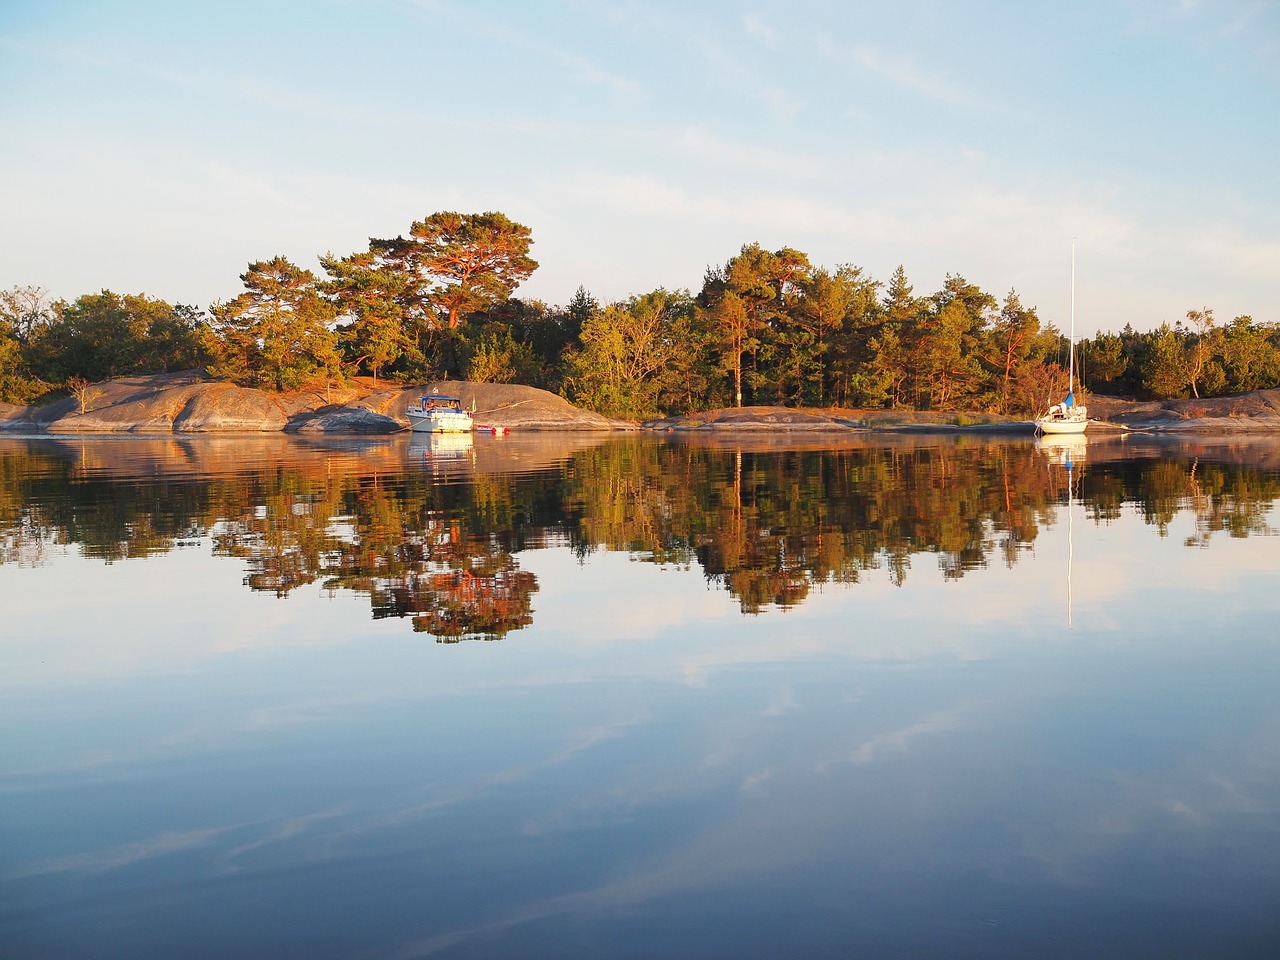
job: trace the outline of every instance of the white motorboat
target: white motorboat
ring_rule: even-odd
[[[418,405],[407,407],[406,412],[412,431],[422,433],[467,433],[472,430],[473,422],[471,414],[464,409],[459,398],[435,394],[421,396]]]

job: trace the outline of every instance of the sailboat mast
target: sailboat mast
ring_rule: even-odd
[[[1070,308],[1069,373],[1069,387],[1068,394],[1072,395],[1074,391],[1074,329],[1075,307],[1075,241],[1073,237],[1071,248],[1071,285]]]

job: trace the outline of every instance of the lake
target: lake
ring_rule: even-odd
[[[518,436],[325,440],[261,437],[0,439],[0,956],[19,958],[814,957],[1280,957],[1280,524],[1280,442],[1136,437],[1057,442],[959,437],[809,439]]]

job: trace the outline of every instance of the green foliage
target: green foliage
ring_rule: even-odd
[[[491,322],[485,326],[471,346],[465,374],[467,381],[501,383],[515,382],[530,384],[538,380],[541,364],[530,345],[516,340],[510,327],[503,324]]]
[[[1238,316],[1223,330],[1222,347],[1222,363],[1224,379],[1224,390],[1229,393],[1248,391],[1280,385],[1280,350],[1276,347],[1280,334],[1275,325],[1255,323],[1250,316]]]
[[[812,282],[804,288],[801,311],[805,316],[813,315],[822,299],[831,298],[838,321],[832,328],[829,338],[819,337],[824,363],[823,380],[819,382],[819,404],[831,402],[841,405],[861,402],[857,396],[871,385],[863,374],[873,354],[871,344],[876,334],[882,327],[884,316],[878,300],[881,284],[865,275],[861,268],[847,264],[838,267],[828,281],[821,276],[825,271],[815,270]]]
[[[843,380],[845,387],[842,400],[845,406],[877,408],[897,408],[902,402],[902,388],[906,375],[906,356],[897,331],[889,324],[883,323],[867,344],[867,360],[846,371]]]
[[[329,327],[334,317],[334,307],[320,295],[314,275],[279,255],[271,260],[250,263],[247,272],[240,276],[247,290],[228,303],[216,303],[210,308],[215,319],[206,344],[213,357],[208,369],[211,375],[241,383],[282,390],[293,389],[318,379],[333,379],[341,376],[337,334]]]
[[[47,390],[49,385],[36,376],[31,367],[31,344],[53,319],[53,311],[45,291],[36,286],[16,287],[0,292],[0,402],[18,404],[31,400]]]
[[[1147,356],[1143,365],[1143,385],[1156,399],[1171,399],[1185,396],[1191,379],[1186,350],[1180,333],[1164,323],[1148,342]]]
[[[957,275],[947,275],[945,287],[932,297],[929,306],[913,315],[914,322],[907,330],[906,343],[910,374],[907,384],[909,394],[917,408],[926,409],[948,408],[964,403],[981,391],[981,372],[976,348],[982,331],[995,304],[995,299]]]
[[[323,285],[323,292],[333,300],[340,318],[341,344],[346,362],[377,377],[386,373],[404,381],[460,374],[467,362],[466,334],[459,331],[465,320],[504,308],[516,286],[530,275],[538,264],[528,256],[532,231],[500,213],[466,214],[442,211],[412,224],[408,237],[370,238],[368,249],[341,258],[329,253],[320,260],[329,278]]]
[[[568,396],[571,400],[610,416],[637,419],[655,416],[659,411],[659,399],[665,391],[672,389],[670,379],[682,344],[671,334],[679,319],[688,317],[692,303],[686,293],[673,293],[660,289],[620,304],[613,304],[588,319],[581,330],[581,348],[569,356]]]
[[[345,359],[360,371],[367,371],[376,381],[382,371],[406,353],[410,346],[405,320],[404,297],[409,286],[405,276],[391,269],[370,250],[340,258],[329,254],[319,259],[330,279],[320,286],[332,299],[338,312],[340,345]]]
[[[467,379],[474,382],[509,383],[515,378],[515,368],[512,357],[515,346],[509,331],[502,334],[489,336],[476,345],[468,365]]]
[[[563,385],[564,369],[563,356],[566,350],[579,342],[582,320],[575,317],[573,301],[567,308],[550,309],[540,301],[511,298],[483,313],[483,330],[507,330],[513,342],[512,356],[516,381],[558,393]],[[588,296],[583,289],[579,287],[579,293]]]
[[[975,356],[965,350],[965,338],[972,325],[972,319],[960,300],[949,300],[937,309],[930,310],[923,314],[916,328],[910,352],[915,404],[922,409],[950,408],[966,400],[973,392],[978,370]]]
[[[1125,351],[1125,343],[1119,335],[1100,333],[1091,341],[1086,341],[1082,346],[1088,347],[1080,351],[1081,364],[1087,367],[1091,375],[1091,382],[1097,390],[1111,392],[1112,388],[1121,384],[1122,378],[1129,368],[1130,358]]]
[[[983,358],[993,378],[989,393],[991,407],[998,413],[1032,415],[1039,412],[1040,404],[1027,405],[1018,384],[1018,378],[1031,360],[1040,329],[1040,323],[1034,308],[1024,308],[1016,292],[1010,290],[998,313],[984,333]]]
[[[725,381],[718,375],[714,357],[714,336],[701,322],[693,299],[686,290],[674,293],[668,324],[668,336],[673,348],[670,352],[666,369],[661,379],[660,410],[667,413],[685,413],[724,405],[729,401]]]
[[[834,398],[847,399],[850,380],[866,355],[867,333],[876,316],[875,296],[877,284],[864,278],[860,268],[844,264],[833,272],[821,267],[798,277],[794,295],[788,298],[777,320],[779,353],[786,357],[779,370],[780,390],[791,402],[822,407]]]
[[[787,322],[802,284],[808,281],[811,267],[806,256],[790,247],[771,253],[757,243],[747,244],[721,268],[708,268],[698,300],[701,326],[710,333],[719,371],[732,379],[735,406],[742,406],[745,394],[752,403],[778,402],[796,376],[794,371],[779,369],[778,360],[790,361],[793,351],[787,341]],[[807,343],[801,328],[793,334],[791,346]]]
[[[1002,399],[1005,414],[1010,415],[1032,417],[1042,414],[1049,405],[1060,400],[1069,372],[1055,362],[1048,362],[1038,359],[1030,358],[1020,364],[1009,385],[1008,392]]]
[[[31,374],[23,352],[22,345],[8,321],[0,320],[0,402],[16,404],[25,402],[37,396],[46,389],[47,385]]]
[[[1280,386],[1280,354],[1274,325],[1256,323],[1248,316],[1238,317],[1224,327],[1218,327],[1209,308],[1187,311],[1188,325],[1167,323],[1148,333],[1138,333],[1128,325],[1118,334],[1099,333],[1094,339],[1082,341],[1077,353],[1084,381],[1105,393],[1159,399],[1193,396],[1214,396]]]
[[[910,364],[909,345],[914,336],[920,315],[925,308],[923,302],[914,296],[912,287],[908,281],[903,266],[898,265],[890,281],[882,305],[879,324],[872,329],[867,359],[858,372],[850,376],[851,400],[855,405],[876,407],[885,406],[893,409],[910,404]]]
[[[1207,379],[1206,388],[1210,393],[1221,386],[1223,377],[1220,365],[1213,363],[1213,358],[1221,353],[1221,331],[1216,328],[1212,309],[1206,308],[1202,310],[1187,310],[1187,318],[1194,332],[1186,351],[1187,373],[1193,395],[1198,398],[1200,394],[1199,386],[1202,379]]]
[[[48,382],[64,383],[75,376],[93,382],[131,374],[186,369],[200,366],[205,358],[199,341],[203,317],[197,309],[139,295],[120,295],[106,289],[98,294],[87,294],[70,303],[60,301],[54,305],[52,318],[34,328],[26,348],[35,375]]]
[[[1138,333],[1128,326],[1118,334],[1099,333],[1094,339],[1083,341],[1079,352],[1087,382],[1108,393],[1158,399],[1192,396],[1215,396],[1280,386],[1280,351],[1274,325],[1256,323],[1248,316],[1238,317],[1223,327],[1218,327],[1209,308],[1187,311],[1188,324],[1164,325],[1148,333]]]

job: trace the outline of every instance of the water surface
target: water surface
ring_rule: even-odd
[[[0,438],[0,955],[20,957],[851,957],[1272,957],[1280,950],[1280,706],[1277,702],[1280,445],[1143,439],[1050,444],[941,438],[817,445],[524,436],[447,443],[236,438]]]

